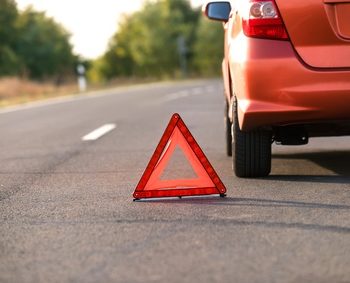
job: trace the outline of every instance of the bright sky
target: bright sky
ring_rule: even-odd
[[[82,55],[83,57],[91,59],[103,54],[106,49],[109,40],[116,30],[118,20],[121,14],[133,12],[141,7],[143,0],[72,0],[68,1],[58,0],[16,0],[19,9],[23,9],[29,5],[33,6],[35,10],[42,11],[46,11],[47,15],[52,17],[72,33],[71,42],[73,44],[75,53]],[[192,6],[200,6],[205,0],[191,0]]]

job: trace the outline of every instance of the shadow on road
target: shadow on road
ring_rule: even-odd
[[[283,207],[310,208],[317,209],[346,210],[350,210],[350,205],[325,204],[321,203],[306,202],[294,201],[276,200],[253,198],[236,198],[228,197],[224,198],[216,197],[197,197],[193,198],[190,197],[181,199],[174,198],[149,200],[145,199],[140,202],[155,203],[170,203],[193,204],[216,205],[235,206],[266,207],[270,207],[274,208]]]
[[[303,182],[321,183],[338,184],[350,184],[350,177],[344,176],[322,175],[270,175],[269,177],[265,178],[261,178],[261,180],[267,180],[282,181]]]
[[[296,201],[272,200],[268,199],[246,198],[234,198],[228,197],[224,198],[214,197],[190,198],[178,199],[168,199],[146,200],[140,201],[146,203],[179,204],[225,206],[250,207],[263,207],[274,208],[287,207],[305,209],[319,209],[340,210],[350,210],[350,205],[315,203]],[[314,223],[288,222],[275,221],[277,222],[261,220],[222,219],[220,218],[215,220],[212,219],[208,221],[213,221],[218,224],[241,226],[255,226],[267,228],[273,228],[284,229],[293,228],[297,229],[321,232],[330,232],[344,234],[350,234],[350,227],[331,225],[325,225]],[[196,220],[191,220],[191,222],[196,222]]]
[[[272,158],[281,159],[286,159],[291,160],[295,159],[302,160],[309,160],[317,164],[322,167],[334,172],[334,173],[338,175],[271,175],[266,178],[261,179],[264,180],[293,181],[302,182],[308,182],[331,183],[350,184],[350,151],[327,151],[323,152],[315,152],[295,154],[274,154]],[[301,167],[300,170],[304,170]]]

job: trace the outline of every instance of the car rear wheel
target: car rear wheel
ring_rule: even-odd
[[[225,108],[224,118],[225,130],[225,138],[226,152],[227,156],[232,156],[232,137],[231,130],[232,124],[229,117],[229,105],[226,99]]]
[[[271,168],[271,141],[272,139],[270,131],[258,130],[246,132],[240,130],[239,126],[236,102],[233,108],[232,139],[232,148],[233,168],[236,176],[245,178],[254,177],[263,177],[269,175]]]

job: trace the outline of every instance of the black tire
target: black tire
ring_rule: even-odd
[[[246,132],[240,131],[237,112],[237,105],[235,104],[233,108],[233,114],[232,133],[233,137],[232,142],[233,168],[237,177],[247,178],[256,177],[263,177],[268,176],[271,170],[271,151],[272,137],[269,131],[258,130]]]
[[[226,152],[227,156],[232,156],[232,134],[231,132],[232,124],[229,117],[228,112],[229,114],[229,104],[226,99],[225,108],[224,118],[225,130],[225,138]]]

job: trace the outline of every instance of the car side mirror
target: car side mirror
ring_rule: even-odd
[[[231,6],[230,2],[226,1],[222,1],[220,2],[209,2],[205,5],[203,7],[203,11],[206,16],[210,19],[220,21],[227,22],[229,19],[230,14],[231,10]]]

